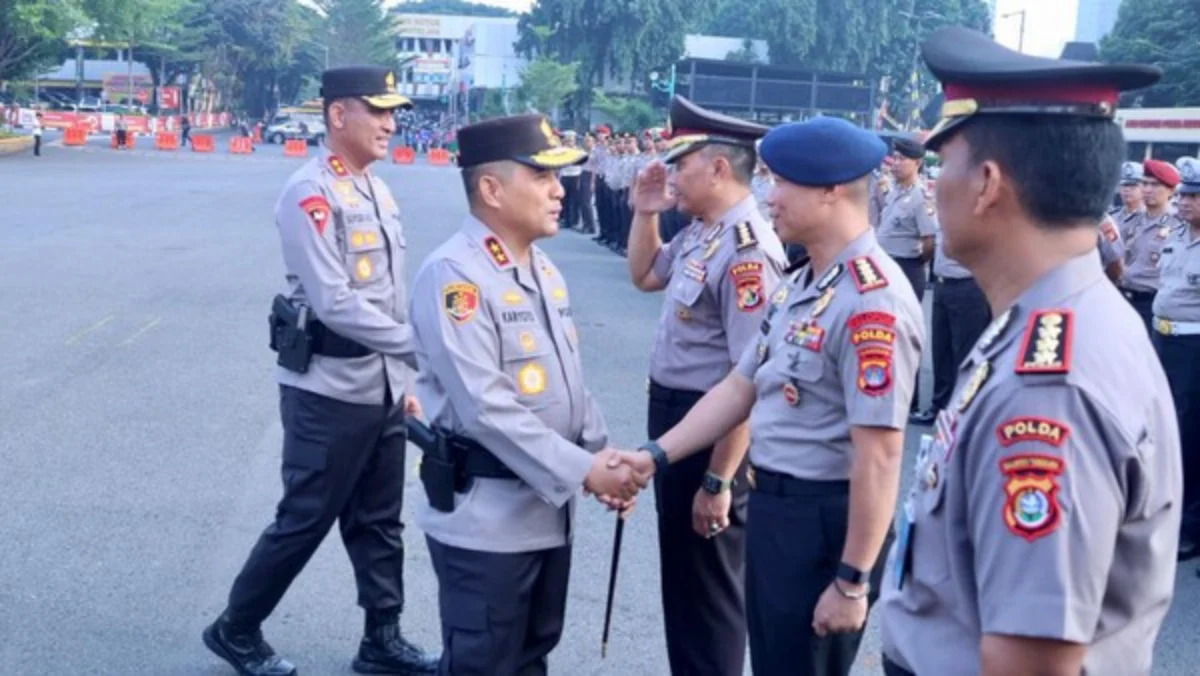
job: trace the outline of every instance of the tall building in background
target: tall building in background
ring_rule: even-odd
[[[1075,41],[1098,43],[1103,37],[1109,33],[1115,24],[1121,0],[1078,0]]]

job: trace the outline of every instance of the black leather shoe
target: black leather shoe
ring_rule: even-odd
[[[260,629],[238,627],[230,622],[227,615],[224,614],[202,632],[204,643],[212,652],[226,661],[242,676],[295,676],[297,671],[294,665],[276,655],[270,645],[266,643]]]
[[[365,674],[392,674],[402,676],[434,674],[438,669],[440,657],[429,655],[403,637],[399,625],[399,612],[395,610],[368,610],[365,630],[358,654],[353,661],[352,667],[355,672]]]
[[[909,418],[909,422],[913,424],[926,425],[931,424],[936,418],[935,412],[931,410],[926,410],[924,411],[916,411],[910,414]]]
[[[1177,561],[1182,562],[1197,558],[1200,554],[1200,544],[1188,536],[1182,536],[1179,542],[1177,553]]]

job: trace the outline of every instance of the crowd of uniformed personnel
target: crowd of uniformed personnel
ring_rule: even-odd
[[[1156,67],[1072,62],[1020,55],[967,28],[946,28],[928,38],[921,56],[947,92],[941,122],[924,138],[884,139],[840,119],[822,117],[771,129],[673,99],[667,128],[644,135],[559,134],[536,113],[486,121],[459,130],[459,166],[470,212],[459,229],[421,264],[409,299],[405,285],[405,239],[394,200],[367,167],[386,156],[394,108],[411,105],[388,87],[392,73],[376,68],[334,69],[323,77],[329,147],[292,177],[276,208],[290,288],[272,313],[272,347],[279,353],[284,496],[204,641],[243,675],[287,676],[297,671],[263,640],[261,625],[336,521],[351,556],[366,620],[355,671],[509,676],[543,674],[563,631],[576,508],[581,491],[626,516],[653,481],[667,654],[672,675],[742,674],[747,647],[755,674],[845,676],[855,661],[869,611],[880,614],[886,675],[1149,675],[1154,643],[1172,598],[1177,561],[1198,555],[1195,397],[1200,397],[1200,159],[1121,165],[1125,145],[1113,118],[1119,93],[1152,85],[1162,74]],[[585,385],[579,334],[565,275],[536,243],[564,227],[582,228],[626,256],[632,286],[664,296],[649,369],[646,442],[631,452],[611,443],[603,412]],[[403,638],[401,507],[405,433],[423,450],[416,510],[438,582],[442,652],[432,657]],[[932,297],[933,397],[927,410],[915,408],[926,327],[921,301],[927,285]],[[906,429],[912,421],[935,423],[920,439],[910,490],[899,496]],[[934,191],[921,178],[929,151],[941,162]],[[1109,211],[1119,181],[1122,206]]]

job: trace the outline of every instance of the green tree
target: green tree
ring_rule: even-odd
[[[382,0],[318,0],[318,5],[326,16],[326,44],[329,49],[330,66],[370,64],[391,67],[396,67],[396,52],[391,20],[384,9]]]
[[[518,95],[528,106],[537,111],[553,116],[566,99],[578,89],[577,77],[578,63],[562,64],[551,58],[542,56],[527,65],[522,73]]]
[[[1123,105],[1137,104],[1148,107],[1200,105],[1200,43],[1195,39],[1200,30],[1200,8],[1194,0],[1140,0],[1122,2],[1113,30],[1100,42],[1100,60],[1111,62],[1154,64],[1164,69],[1164,76],[1159,84],[1141,91],[1125,94]]]
[[[617,131],[639,131],[663,124],[663,115],[643,99],[626,96],[608,96],[602,90],[597,90],[594,94],[594,107],[611,118]]]
[[[417,0],[409,2],[403,2],[393,5],[391,10],[395,13],[430,14],[493,17],[514,17],[518,14],[505,8],[473,2],[466,0]]]
[[[743,39],[739,49],[730,51],[725,57],[725,60],[729,61],[752,64],[762,62],[756,50],[753,41],[749,38]]]
[[[0,0],[0,81],[30,76],[45,68],[59,63],[64,37],[83,23],[85,17],[75,0]]]

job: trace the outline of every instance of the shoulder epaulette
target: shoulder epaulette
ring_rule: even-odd
[[[1066,309],[1039,310],[1030,316],[1022,342],[1015,371],[1019,374],[1066,374],[1070,371],[1071,351],[1073,336],[1073,311]]]
[[[736,245],[736,249],[740,251],[757,246],[758,242],[749,221],[743,221],[735,226]]]
[[[867,292],[888,286],[889,282],[875,261],[869,256],[861,256],[851,260],[849,268],[857,290],[861,293]]]

